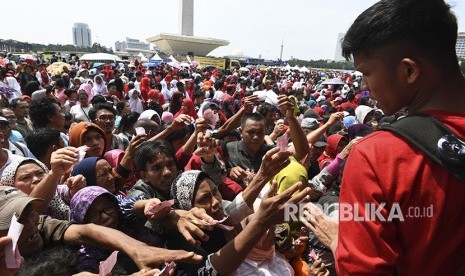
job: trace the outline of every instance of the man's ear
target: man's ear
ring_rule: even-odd
[[[415,60],[408,58],[403,58],[401,62],[401,70],[402,70],[401,74],[403,78],[403,80],[409,84],[414,84],[418,79],[420,75],[420,68]]]

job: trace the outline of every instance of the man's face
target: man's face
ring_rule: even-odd
[[[167,195],[170,193],[172,183],[176,176],[177,171],[176,162],[174,158],[163,153],[155,155],[153,159],[145,165],[146,170],[141,172],[141,176],[144,181],[156,189],[163,193]]]
[[[105,109],[102,109],[97,111],[96,115],[96,119],[94,123],[96,123],[99,127],[103,129],[106,134],[109,134],[113,132],[114,126],[115,118],[114,114],[110,111]]]
[[[9,121],[9,125],[12,130],[16,125],[16,117],[14,113],[11,109],[7,108],[2,109],[3,117],[4,117]]]
[[[0,143],[5,143],[3,142],[8,141],[9,137],[11,133],[11,130],[9,126],[5,124],[0,124]]]
[[[262,146],[264,142],[265,132],[265,123],[262,121],[255,121],[248,119],[245,123],[243,128],[241,132],[242,138],[246,147],[247,148],[253,151],[258,151],[258,149]]]
[[[370,91],[370,98],[377,101],[377,106],[388,116],[392,115],[403,107],[407,106],[411,103],[413,94],[408,91],[400,79],[396,77],[397,73],[397,64],[393,61],[388,61],[380,57],[381,55],[380,50],[377,50],[369,56],[360,53],[354,54],[354,62],[357,70],[363,73],[363,77],[361,85],[361,90],[366,90]]]
[[[272,125],[274,125],[276,120],[277,120],[277,116],[278,117],[276,112],[275,111],[271,111],[267,113],[265,117],[267,124]]]
[[[27,101],[18,101],[16,106],[17,107],[13,108],[13,112],[14,112],[17,118],[22,119],[28,116],[29,109],[29,105]]]
[[[64,115],[61,111],[60,107],[56,104],[52,104],[55,108],[55,114],[54,114],[48,117],[53,127],[60,131],[60,132],[64,132],[65,130],[64,125],[65,127],[65,120]]]

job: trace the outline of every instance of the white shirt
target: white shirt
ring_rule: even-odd
[[[90,105],[87,107],[83,107],[79,104],[75,104],[77,105],[72,106],[70,110],[70,113],[73,114],[75,119],[81,121],[90,121],[90,119],[88,116],[89,110],[90,110],[92,106]]]
[[[10,164],[17,160],[22,158],[21,156],[13,154],[9,150],[5,149],[1,149],[7,152],[8,156],[8,158],[4,165],[0,168],[0,177],[1,177],[5,168]]]
[[[9,141],[9,147],[8,149],[12,154],[17,155],[23,157],[32,157],[30,152],[26,145],[22,144],[23,143],[17,142],[13,143]]]

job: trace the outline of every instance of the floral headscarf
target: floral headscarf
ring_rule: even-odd
[[[115,196],[105,189],[101,187],[97,186],[89,186],[91,187],[86,187],[78,191],[72,198],[70,202],[71,216],[71,220],[80,224],[85,223],[84,219],[87,212],[89,208],[96,198],[102,195],[106,195],[113,200],[117,205],[118,202]]]
[[[189,170],[191,171],[186,171],[180,174],[175,180],[171,188],[172,197],[175,201],[175,205],[180,209],[185,210],[189,210],[193,208],[193,201],[195,196],[195,192],[200,181],[199,180],[209,176],[205,172],[197,170]]]

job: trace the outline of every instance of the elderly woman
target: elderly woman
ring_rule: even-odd
[[[69,208],[64,200],[68,200],[81,188],[85,186],[85,179],[81,174],[67,180],[66,183],[69,189],[60,189],[67,192],[60,196],[57,192],[57,184],[66,171],[77,161],[77,156],[76,149],[71,147],[67,147],[58,150],[52,154],[51,161],[51,171],[40,161],[30,158],[26,158],[15,161],[6,167],[1,179],[2,185],[13,186],[32,197],[40,198],[44,200],[38,203],[37,210],[56,219],[69,220],[70,212]]]

